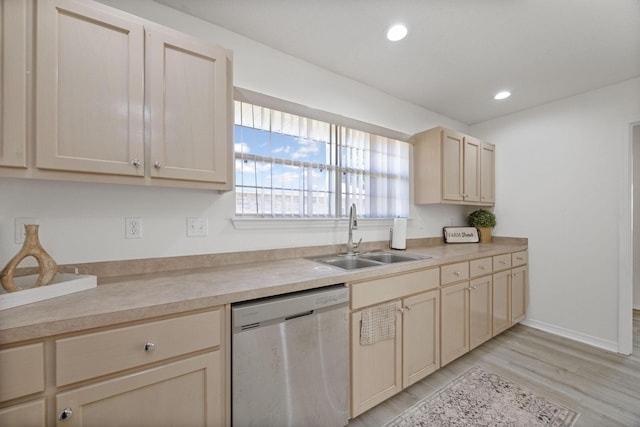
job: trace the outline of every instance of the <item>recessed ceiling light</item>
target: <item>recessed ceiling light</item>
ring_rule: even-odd
[[[388,40],[393,41],[398,41],[402,39],[407,35],[408,31],[406,26],[402,24],[396,24],[389,28],[387,35]]]
[[[502,91],[498,93],[494,96],[495,101],[496,100],[502,100],[507,98],[511,96],[511,93],[508,91]]]

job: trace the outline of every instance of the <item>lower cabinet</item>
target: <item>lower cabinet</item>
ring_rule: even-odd
[[[522,321],[526,317],[527,297],[527,267],[525,266],[512,269],[511,274],[511,325]]]
[[[45,415],[45,399],[39,399],[28,403],[18,404],[0,410],[0,426],[33,427],[43,427],[47,425]]]
[[[527,299],[527,266],[521,266],[512,269],[499,272],[493,275],[493,314],[492,318],[493,330],[493,337],[504,331],[515,324],[525,319],[526,315]]]
[[[352,284],[351,345],[351,417],[356,416],[384,401],[398,392],[425,377],[439,368],[439,292],[437,288],[439,281],[438,269],[431,269],[360,283]],[[392,304],[395,311],[395,337],[378,341],[372,344],[361,344],[360,339],[364,308],[374,306],[380,303]]]
[[[438,343],[439,333],[439,293],[436,289],[428,292],[403,299],[402,315],[402,332],[403,344],[402,348],[403,362],[403,388],[411,385],[425,377],[439,368],[440,355]]]
[[[184,315],[60,337],[50,337],[41,342],[0,348],[0,426],[151,426],[222,426],[229,425],[227,364],[229,309],[218,308]]]
[[[158,426],[162,425],[205,426],[214,426],[223,425],[224,421],[220,415],[224,414],[222,400],[217,397],[222,383],[220,351],[215,351],[87,386],[56,395],[56,412],[59,425],[72,426],[90,426],[103,425],[107,419],[109,425],[120,426]]]
[[[352,386],[351,416],[354,417],[382,402],[402,390],[401,364],[402,358],[402,340],[401,303],[398,299],[396,303],[396,338],[384,340],[368,345],[361,345],[359,340],[362,317],[362,311],[353,312],[351,316],[351,330],[352,342],[351,346],[352,370],[351,375],[352,379],[351,388]]]
[[[44,343],[40,342],[21,346],[8,348],[0,350],[0,404],[7,402],[10,406],[0,409],[0,426],[18,426],[22,427],[45,426],[45,400],[41,395],[45,388],[45,362]],[[27,402],[11,404],[11,400],[23,398],[28,399],[32,394],[34,399]]]
[[[443,366],[463,355],[492,337],[492,285],[491,276],[486,276],[441,288],[441,365]]]

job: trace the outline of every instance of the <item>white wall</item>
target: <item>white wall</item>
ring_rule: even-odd
[[[236,230],[230,220],[234,212],[234,194],[205,191],[13,179],[0,178],[0,193],[3,197],[0,207],[0,266],[4,265],[21,247],[14,242],[14,218],[30,217],[39,219],[41,243],[58,263],[65,264],[122,259],[144,258],[342,243],[346,243],[346,229],[290,229]],[[152,1],[104,0],[103,2],[151,20],[217,43],[234,51],[234,84],[240,87],[410,134],[438,125],[444,125],[463,131],[468,130],[464,124],[391,97],[381,92],[324,70],[223,29],[165,7]],[[439,236],[443,225],[463,224],[465,211],[459,207],[437,206],[433,207],[412,207],[408,231],[409,238]],[[204,238],[186,238],[186,217],[207,217],[209,221],[209,236]],[[388,239],[388,226],[369,227],[361,221],[361,228],[355,234],[367,241]],[[142,217],[142,239],[126,240],[124,235],[124,217]],[[33,259],[27,259],[23,265],[33,264]]]
[[[499,225],[496,231],[503,235],[521,235],[529,238],[530,258],[530,301],[528,319],[530,324],[610,349],[616,350],[618,313],[618,218],[618,199],[628,141],[624,141],[624,129],[630,122],[640,119],[640,79],[636,79],[569,98],[470,127],[470,133],[496,144],[496,213]]]

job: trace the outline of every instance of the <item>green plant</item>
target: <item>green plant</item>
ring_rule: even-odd
[[[496,226],[496,218],[494,213],[490,211],[483,209],[479,209],[469,214],[468,219],[468,225],[478,228],[487,227],[492,228]]]

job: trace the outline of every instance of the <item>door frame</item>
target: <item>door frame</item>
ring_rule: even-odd
[[[633,327],[632,323],[633,303],[633,179],[633,135],[635,126],[640,126],[640,117],[624,121],[621,131],[621,147],[619,151],[620,159],[619,179],[620,185],[618,199],[618,285],[618,353],[630,355],[633,349]]]

